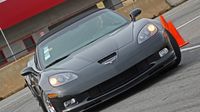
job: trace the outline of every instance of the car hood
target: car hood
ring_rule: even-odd
[[[86,46],[71,54],[70,56],[63,60],[57,63],[45,70],[45,71],[58,70],[67,70],[72,71],[74,72],[79,71],[90,64],[94,63],[100,60],[114,52],[116,52],[122,47],[134,40],[133,35],[133,24],[131,21],[131,23],[124,26],[113,32],[108,34],[92,43]]]

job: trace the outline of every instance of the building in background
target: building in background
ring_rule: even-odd
[[[9,49],[9,48],[4,39],[2,34],[0,34],[0,66],[8,64],[10,62],[14,61],[14,56],[18,59],[23,56],[33,51],[38,40],[40,38],[48,32],[71,17],[76,15],[84,11],[89,10],[92,8],[96,8],[98,7],[97,3],[102,2],[104,7],[113,8],[111,9],[116,8],[121,6],[121,0],[105,0],[101,2],[101,0],[0,0],[0,27],[3,31],[13,51],[13,55],[12,53]],[[119,4],[113,7],[112,6],[116,4]]]

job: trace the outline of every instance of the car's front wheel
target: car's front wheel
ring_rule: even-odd
[[[41,107],[43,111],[44,112],[56,112],[55,108],[54,108],[49,99],[47,95],[43,92],[42,91],[42,97],[41,95],[42,99],[42,100],[43,101],[39,102]]]
[[[178,44],[171,33],[167,31],[166,31],[169,37],[170,42],[174,50],[176,57],[176,59],[173,65],[172,66],[172,67],[176,67],[180,64],[181,60],[181,56],[182,58],[181,53],[181,52],[180,48]]]

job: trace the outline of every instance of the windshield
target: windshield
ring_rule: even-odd
[[[45,41],[40,44],[38,51],[41,65],[44,67],[48,66],[49,64],[53,63],[60,58],[70,54],[75,51],[87,45],[105,35],[114,31],[128,23],[129,21],[121,16],[109,10],[102,10],[83,18],[76,22],[68,26],[54,34],[49,37]]]

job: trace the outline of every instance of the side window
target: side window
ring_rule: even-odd
[[[7,60],[2,50],[0,50],[0,65],[2,65],[8,62],[7,61]]]
[[[32,51],[35,47],[35,45],[36,45],[34,40],[33,40],[32,36],[29,37],[23,40],[24,43],[26,48],[28,51]]]

